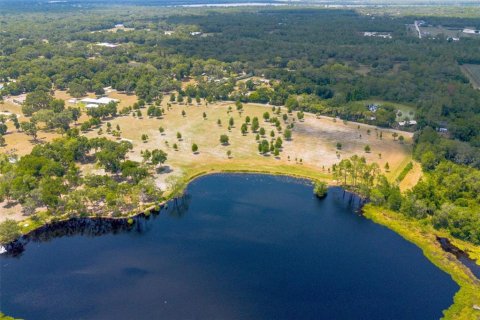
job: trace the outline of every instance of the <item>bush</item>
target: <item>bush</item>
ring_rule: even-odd
[[[322,181],[319,181],[315,183],[314,188],[314,194],[319,198],[323,198],[327,196],[328,188],[328,187],[326,183]]]

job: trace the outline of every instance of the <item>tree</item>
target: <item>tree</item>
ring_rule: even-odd
[[[5,137],[4,139],[3,135],[0,135],[0,147],[5,145]]]
[[[394,132],[392,135],[392,136],[394,140],[395,142],[397,137],[398,137],[398,133]]]
[[[156,166],[156,165],[160,164],[161,165],[166,162],[167,158],[167,153],[163,152],[165,151],[158,149],[156,149],[152,151],[151,156],[151,163]],[[175,143],[174,148],[175,150],[176,148],[175,149],[176,144]]]
[[[342,148],[342,144],[339,142],[337,142],[336,146],[337,150],[341,150]]]
[[[198,152],[198,148],[197,144],[193,143],[192,146],[192,151],[193,153],[197,153]]]
[[[270,118],[270,116],[269,112],[265,112],[263,115],[263,119],[268,122]]]
[[[38,129],[36,124],[32,122],[22,122],[21,125],[22,130],[26,133],[25,134],[32,136],[35,141],[37,140],[37,133]]]
[[[274,156],[277,157],[279,156],[280,152],[278,148],[274,148]]]
[[[404,136],[402,135],[401,134],[398,138],[400,143],[402,143],[403,144],[405,140]]]
[[[322,181],[317,181],[314,186],[314,194],[319,198],[323,198],[327,195],[328,189],[328,187],[326,183]]]
[[[129,178],[135,183],[137,183],[141,181],[139,180],[145,179],[148,175],[148,171],[144,168],[137,162],[129,160],[127,160],[121,164],[120,169],[124,178]]]
[[[297,117],[301,122],[304,118],[304,113],[303,111],[299,111],[298,113],[297,111]]]
[[[220,143],[223,145],[227,145],[229,142],[229,137],[226,135],[224,134],[220,136]]]
[[[176,136],[178,140],[181,140],[182,138],[182,134],[179,132],[177,132]]]
[[[292,131],[289,129],[285,129],[284,133],[284,137],[287,141],[290,140],[291,140],[292,136]]]
[[[162,136],[164,132],[165,131],[163,127],[161,127],[163,126],[159,127],[159,131]]]
[[[258,117],[254,117],[252,120],[251,130],[256,133],[259,128],[259,121]]]
[[[14,240],[20,236],[21,235],[21,231],[19,226],[17,222],[11,219],[6,219],[4,222],[0,223],[0,243],[2,244],[6,244]]]
[[[270,145],[267,140],[263,139],[258,145],[258,149],[260,153],[265,155],[267,153],[270,151]]]
[[[238,99],[235,103],[237,111],[241,111],[243,109],[243,105]]]
[[[265,130],[263,127],[262,128],[261,127],[259,132],[261,136],[265,136],[266,131]]]
[[[280,149],[282,148],[283,141],[281,141],[283,140],[279,137],[278,136],[275,142],[275,148]]]
[[[234,126],[234,121],[233,117],[230,117],[229,122],[229,126],[232,127]]]
[[[241,130],[242,135],[246,135],[248,131],[248,128],[246,123],[244,123],[243,125],[242,123]]]
[[[390,168],[389,164],[387,161],[384,167],[386,172],[389,172]]]
[[[146,134],[142,134],[141,137],[142,140],[145,144],[148,140],[148,135]]]
[[[226,153],[228,158],[230,158],[232,154],[231,150],[227,150],[227,152]]]
[[[364,148],[364,150],[366,153],[370,153],[371,151],[371,147],[368,145],[367,144]]]
[[[183,109],[181,113],[184,118],[186,115],[186,113]]]
[[[148,149],[144,151],[141,151],[141,154],[143,158],[144,162],[146,162],[150,160],[152,154],[151,153]]]
[[[43,109],[48,109],[50,105],[54,98],[47,92],[42,90],[37,90],[28,94],[27,95],[24,103],[22,106],[22,111],[25,116],[30,116],[37,111]]]
[[[7,133],[7,129],[8,129],[6,124],[2,123],[0,123],[0,135],[5,135]]]

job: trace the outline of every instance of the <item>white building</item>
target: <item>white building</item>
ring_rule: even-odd
[[[96,46],[98,46],[110,48],[115,48],[119,46],[118,44],[114,44],[105,42],[101,43],[97,43]]]
[[[386,39],[392,39],[392,35],[390,33],[372,32],[364,32],[364,36],[367,37],[378,37]]]
[[[101,105],[106,105],[110,103],[111,102],[119,102],[119,100],[106,97],[103,97],[98,99],[90,98],[85,98],[79,101],[85,104],[87,108],[95,108]]]
[[[463,33],[470,34],[480,34],[480,30],[473,29],[467,28],[466,27],[463,31]]]
[[[399,122],[399,126],[403,126],[416,125],[417,123],[418,122],[414,120],[410,120],[408,121],[401,121]]]

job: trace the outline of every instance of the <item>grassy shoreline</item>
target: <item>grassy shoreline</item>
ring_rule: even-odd
[[[453,244],[464,250],[468,251],[472,258],[478,258],[479,248],[460,240],[454,239],[446,234],[445,232],[434,230],[432,226],[425,224],[421,221],[409,219],[402,215],[383,208],[375,207],[371,205],[366,205],[363,210],[365,217],[392,230],[410,242],[422,249],[424,255],[435,265],[442,270],[450,275],[460,288],[454,297],[454,303],[446,310],[444,310],[444,319],[452,319],[469,320],[480,319],[480,311],[473,309],[474,304],[480,305],[480,280],[476,279],[469,269],[462,264],[451,254],[446,252],[441,248],[436,239],[436,235],[441,236],[447,236],[451,240]]]

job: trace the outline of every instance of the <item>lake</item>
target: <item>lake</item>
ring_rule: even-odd
[[[133,227],[86,220],[76,228],[62,226],[38,233],[25,247],[25,251],[16,257],[1,255],[0,311],[23,319],[316,319],[438,319],[453,302],[453,296],[459,288],[449,275],[437,268],[424,257],[420,249],[393,232],[355,213],[358,199],[338,188],[330,188],[327,198],[320,200],[313,195],[311,184],[305,180],[265,175],[233,174],[203,176],[191,183],[185,196],[149,218],[137,218]]]

